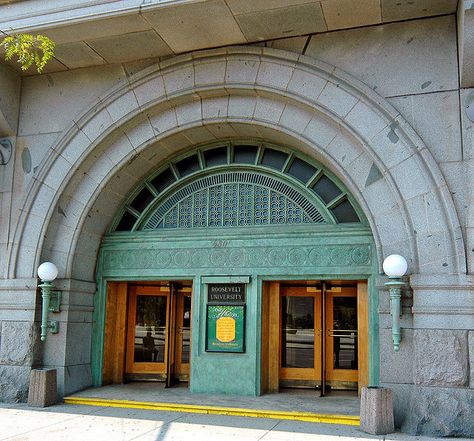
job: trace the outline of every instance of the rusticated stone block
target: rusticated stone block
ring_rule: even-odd
[[[2,342],[0,349],[0,364],[7,365],[31,365],[34,357],[34,348],[36,337],[34,326],[34,323],[28,322],[23,322],[3,321],[1,330]]]
[[[363,431],[374,435],[387,434],[394,432],[393,394],[391,389],[385,388],[367,388],[363,387],[361,391],[360,422],[360,429]]]
[[[400,431],[415,435],[421,435],[439,437],[459,437],[474,438],[474,392],[472,389],[462,388],[419,387],[415,386],[412,391],[410,405],[404,422]]]
[[[31,368],[28,366],[18,366],[10,365],[8,366],[0,366],[0,402],[15,403],[22,402],[26,402],[28,393],[28,378]]]
[[[414,376],[415,384],[421,385],[438,386],[466,386],[468,379],[468,332],[463,330],[441,330],[419,329],[414,332],[415,359],[414,368]]]
[[[28,405],[35,407],[47,407],[56,404],[57,400],[57,374],[56,369],[31,369],[28,399]]]

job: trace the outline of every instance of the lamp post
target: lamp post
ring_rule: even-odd
[[[405,284],[401,278],[405,275],[408,267],[406,259],[400,255],[394,254],[388,256],[383,263],[383,269],[385,273],[390,279],[390,281],[384,284],[389,288],[390,298],[390,311],[392,318],[392,333],[393,347],[395,352],[398,353],[401,339],[400,325],[401,307],[401,289]]]
[[[54,334],[59,332],[59,323],[55,320],[48,320],[48,315],[49,311],[54,312],[60,312],[60,307],[62,294],[61,291],[53,290],[53,286],[52,282],[56,279],[58,272],[57,266],[50,262],[43,262],[38,268],[37,272],[41,282],[38,286],[42,292],[42,310],[41,333],[41,341],[45,341],[46,339],[48,328]]]

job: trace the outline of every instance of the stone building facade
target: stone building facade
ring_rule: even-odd
[[[56,55],[43,74],[20,72],[14,64],[0,63],[0,399],[7,402],[26,400],[31,367],[56,367],[61,396],[103,382],[107,282],[191,279],[194,287],[193,316],[204,310],[205,277],[253,277],[248,289],[247,355],[258,358],[261,351],[261,285],[276,280],[366,279],[369,287],[368,383],[394,389],[396,425],[406,432],[440,435],[474,435],[474,131],[474,10],[471,2],[460,0],[360,1],[355,11],[351,0],[305,0],[115,1],[111,2],[0,0],[0,30],[45,33],[57,43]],[[281,233],[287,247],[286,267],[261,263],[284,241],[270,229],[234,230],[175,233],[165,229],[162,236],[146,236],[137,226],[142,214],[133,209],[136,196],[167,163],[178,177],[184,159],[198,148],[199,172],[204,174],[207,147],[226,145],[230,156],[244,144],[259,150],[254,165],[261,164],[263,153],[273,149],[305,161],[336,183],[344,201],[349,201],[368,233],[367,251],[349,247],[352,261],[345,260],[338,218],[329,202],[320,211],[337,226],[323,231],[316,225],[301,228],[301,248],[295,247],[291,228]],[[402,340],[399,352],[393,351],[389,302],[382,267],[383,259],[392,253],[402,254],[410,264],[401,317]],[[36,269],[44,260],[56,263],[60,274],[55,286],[63,291],[59,333],[39,342],[41,306]],[[212,356],[204,351],[204,330],[193,317],[193,336],[191,390],[202,390],[198,368],[207,369]],[[107,253],[128,236],[143,256],[126,265],[126,255],[107,261]],[[252,237],[265,230],[265,251],[254,262],[256,238],[248,258],[234,231]],[[126,212],[134,216],[133,238],[116,228]],[[159,260],[161,243],[174,253],[170,264]],[[259,375],[249,387],[256,394],[261,393]],[[292,160],[277,179],[298,185],[286,176]],[[209,255],[210,265],[192,263]],[[218,247],[229,248],[228,254],[215,254]]]

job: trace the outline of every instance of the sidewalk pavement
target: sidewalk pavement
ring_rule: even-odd
[[[436,438],[416,437],[398,433],[382,436],[374,436],[363,433],[357,427],[281,420],[170,412],[162,412],[132,409],[72,405],[62,404],[42,409],[28,407],[24,404],[0,404],[0,440],[33,441],[117,441],[133,440],[146,441],[261,441],[348,441],[357,440],[430,441]]]

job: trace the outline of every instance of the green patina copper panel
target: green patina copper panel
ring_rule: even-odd
[[[292,231],[285,227],[268,231],[263,235],[249,229],[242,230],[239,234],[234,231],[214,236],[186,233],[170,235],[167,231],[143,233],[129,233],[127,237],[110,236],[105,239],[100,254],[100,289],[96,301],[96,327],[94,333],[94,374],[95,384],[100,384],[105,304],[105,280],[134,280],[185,279],[194,280],[192,352],[191,377],[191,390],[198,392],[222,392],[252,395],[259,394],[260,321],[261,280],[320,279],[369,279],[370,292],[371,384],[377,384],[377,300],[371,279],[375,268],[374,244],[369,231],[365,226],[342,231],[336,226],[326,226],[323,231],[314,232],[309,225]],[[248,279],[246,298],[246,352],[241,354],[206,353],[206,334],[207,294],[206,283],[245,283]],[[228,375],[232,375],[235,381],[229,384]]]

